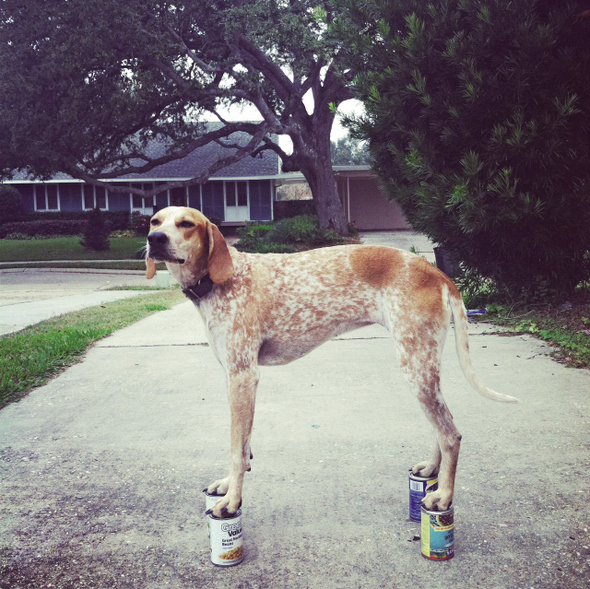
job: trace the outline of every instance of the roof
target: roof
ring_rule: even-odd
[[[217,161],[232,154],[233,150],[223,147],[217,143],[211,143],[196,149],[187,156],[161,165],[144,174],[127,174],[110,181],[166,181],[187,180],[201,175],[206,169]],[[254,156],[248,156],[214,173],[211,177],[219,179],[275,178],[279,172],[279,157],[274,151],[267,149]],[[155,141],[148,145],[144,153],[151,158],[156,158],[165,154],[165,144]],[[236,132],[229,137],[230,141],[244,146],[252,137],[244,132]],[[34,182],[34,178],[25,172],[16,172],[9,183],[22,182]],[[48,181],[79,181],[64,173],[57,173]]]

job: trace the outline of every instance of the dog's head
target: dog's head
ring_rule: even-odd
[[[182,267],[184,275],[191,277],[195,281],[201,278],[208,272],[214,283],[221,284],[231,277],[234,271],[232,259],[224,238],[218,228],[196,209],[185,207],[167,207],[156,213],[150,220],[150,230],[147,238],[146,277],[150,280],[155,274],[155,261],[162,261]]]

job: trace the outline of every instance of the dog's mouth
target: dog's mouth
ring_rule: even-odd
[[[146,256],[157,262],[161,262],[176,263],[180,265],[184,264],[186,262],[186,258],[176,257],[166,251],[156,248],[152,247],[147,251]]]

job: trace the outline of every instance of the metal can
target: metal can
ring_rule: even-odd
[[[421,551],[423,556],[428,559],[435,560],[447,560],[453,558],[454,554],[454,510],[451,505],[447,511],[431,511],[421,508]]]
[[[216,518],[210,513],[207,518],[209,532],[211,555],[211,562],[217,566],[229,566],[236,565],[243,561],[244,557],[243,544],[242,513],[240,509],[234,516],[224,518]]]
[[[409,516],[411,520],[419,522],[421,521],[421,501],[427,494],[438,489],[438,479],[436,475],[433,475],[429,477],[421,477],[412,473],[410,468],[409,481]]]
[[[208,492],[206,488],[205,490],[204,488],[206,508],[205,506],[206,511],[212,509],[217,502],[218,501],[225,496],[223,494],[211,493]]]

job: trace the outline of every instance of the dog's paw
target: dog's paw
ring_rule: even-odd
[[[417,476],[424,477],[429,477],[438,474],[439,466],[428,461],[424,461],[415,465],[412,469],[412,473]]]
[[[218,480],[209,485],[206,489],[207,493],[211,494],[224,495],[228,493],[229,487],[229,477]]]
[[[241,499],[237,501],[232,501],[227,495],[219,500],[211,509],[206,512],[208,514],[212,513],[214,517],[219,518],[226,518],[234,516],[241,507]]]
[[[428,511],[446,511],[452,503],[452,494],[440,489],[429,493],[422,499],[421,503]]]

